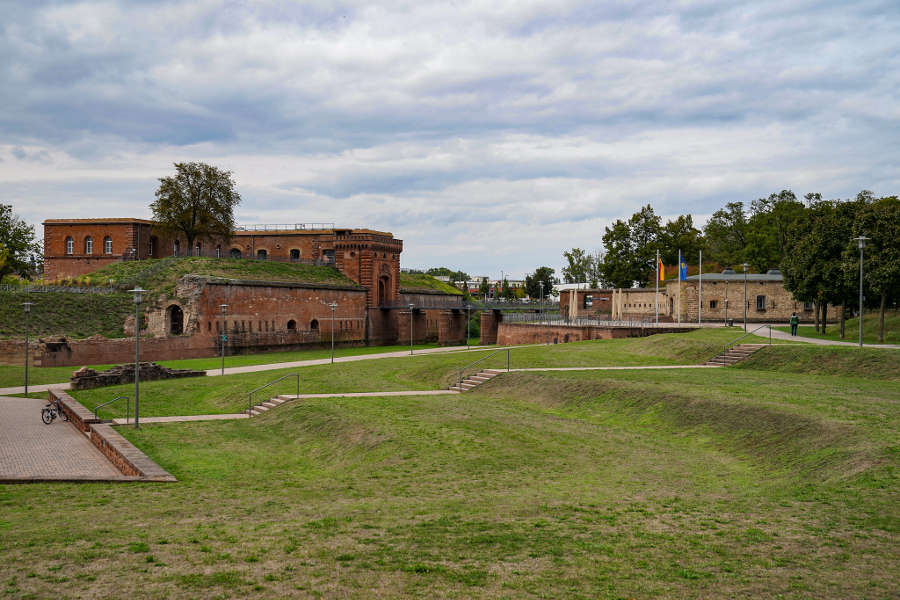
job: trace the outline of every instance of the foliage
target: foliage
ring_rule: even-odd
[[[783,190],[777,194],[773,193],[769,197],[756,200],[751,204],[751,216],[748,223],[746,245],[742,256],[743,262],[748,262],[755,271],[762,272],[781,264],[785,257],[789,241],[795,228],[803,218],[805,213],[803,204],[797,201],[795,195],[789,190]],[[811,193],[808,197],[819,197]]]
[[[224,171],[205,163],[191,162],[187,163],[175,163],[176,176],[160,178],[160,185],[155,194],[156,199],[151,205],[153,216],[159,227],[170,232],[183,234],[187,241],[187,255],[193,255],[194,240],[199,237],[212,237],[228,241],[235,226],[233,210],[241,201],[230,171]]]
[[[29,277],[34,275],[30,262],[34,260],[34,256],[42,252],[35,240],[34,228],[26,223],[15,214],[11,205],[0,204],[0,279],[6,275],[14,273],[22,277]]]
[[[724,208],[715,211],[704,227],[704,234],[709,260],[716,262],[723,266],[731,267],[743,263],[744,253],[747,243],[747,216],[742,202],[728,202]]]
[[[591,255],[580,248],[574,248],[562,253],[568,264],[562,268],[563,281],[566,283],[580,283],[587,282],[593,287],[598,287],[601,279],[599,270],[600,262],[600,257]]]
[[[660,256],[664,264],[677,264],[680,249],[684,261],[692,261],[695,257],[699,257],[699,251],[704,249],[705,243],[700,230],[693,227],[692,215],[681,215],[672,221],[668,221],[662,228],[659,234],[658,246],[660,250]],[[653,264],[651,278],[655,277],[655,264]],[[651,258],[651,262],[655,262],[655,259]]]
[[[435,268],[430,268],[425,271],[425,274],[437,277],[438,276],[445,276],[449,277],[451,282],[467,281],[471,277],[465,272],[460,270],[454,271],[446,267],[437,267]]]
[[[483,277],[480,283],[478,292],[480,297],[485,298],[490,292],[490,286],[487,277]]]
[[[525,282],[525,292],[531,299],[547,298],[552,295],[556,295],[553,285],[558,281],[554,277],[554,269],[546,266],[542,266],[535,270],[534,274],[526,275]],[[543,288],[540,287],[543,282]]]

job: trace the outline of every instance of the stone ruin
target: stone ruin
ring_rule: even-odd
[[[76,390],[88,389],[100,387],[134,382],[134,363],[113,366],[105,371],[99,372],[87,367],[83,367],[73,373],[70,379],[71,389]],[[154,362],[140,362],[140,381],[144,381],[190,377],[205,376],[206,372],[201,370],[179,369],[173,369],[162,366]]]

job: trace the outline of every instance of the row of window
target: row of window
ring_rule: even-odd
[[[84,239],[84,254],[89,255],[93,254],[94,241],[92,237],[89,236]],[[103,254],[112,254],[113,250],[112,239],[107,235],[103,240]],[[66,254],[74,254],[74,239],[71,237],[67,237],[65,241]]]
[[[352,319],[346,320],[335,320],[335,330],[354,329],[359,329],[363,326],[361,321]],[[237,332],[248,331],[253,334],[253,322],[242,320],[232,320],[230,331]],[[259,320],[258,325],[257,332],[276,332],[275,321],[263,321]],[[287,321],[285,329],[293,331],[297,329],[297,322],[292,319]],[[319,324],[318,320],[314,319],[310,322],[309,329],[315,331],[319,329]],[[173,333],[181,333],[180,329],[176,332],[175,329],[176,318],[173,314],[169,319],[173,325],[171,329]],[[215,328],[217,333],[221,332],[221,322],[217,320],[215,323]],[[207,331],[211,332],[213,325],[213,321],[207,321]],[[226,320],[226,330],[228,330],[228,323]]]

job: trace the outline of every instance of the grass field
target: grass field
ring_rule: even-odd
[[[506,373],[466,395],[312,400],[288,404],[252,420],[147,426],[119,430],[180,480],[174,484],[45,484],[0,486],[0,584],[8,597],[369,598],[373,597],[540,598],[896,598],[900,593],[898,576],[898,409],[900,382],[869,376],[885,365],[854,366],[849,354],[829,358],[832,370],[861,376],[782,373],[771,369],[791,347],[767,348],[744,368],[689,371]],[[654,360],[710,342],[687,335],[632,340],[632,346],[593,343],[520,350],[548,364],[606,359]],[[375,371],[354,375],[353,369],[375,364],[390,373],[381,383],[405,377],[437,383],[451,365],[423,356],[390,366],[388,360],[341,365],[330,373],[336,385],[378,377]]]
[[[815,331],[815,327],[811,325],[802,325],[798,327],[798,336],[839,341],[856,342],[859,338],[859,318],[852,318],[845,321],[845,338],[840,339],[840,328],[838,323],[828,323],[825,336]],[[884,339],[883,344],[900,344],[900,311],[885,311]],[[877,337],[879,325],[879,313],[873,310],[865,313],[863,319],[863,344],[874,344],[879,343]],[[790,327],[776,327],[774,328],[789,333]]]
[[[24,316],[22,302],[32,302],[29,329],[33,340],[39,336],[64,335],[78,339],[98,334],[108,337],[122,337],[124,320],[134,311],[131,295],[126,293],[94,294],[59,292],[24,293],[0,291],[0,338],[21,337],[24,343]]]

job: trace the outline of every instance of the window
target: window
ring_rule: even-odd
[[[66,247],[65,253],[70,255],[75,253],[74,252],[74,242],[73,238],[69,237],[67,237],[65,241],[65,249]]]
[[[173,244],[173,256],[178,257],[180,252],[180,244],[179,240],[175,240]]]
[[[266,260],[267,258],[267,251],[263,249],[261,249],[257,251],[257,258],[260,260]]]
[[[113,252],[112,240],[111,237],[107,236],[104,239],[104,253],[107,254],[112,254]]]
[[[712,309],[716,309],[717,307],[717,300],[710,300],[709,303],[709,308]]]
[[[230,251],[230,257],[234,259],[237,258],[241,258],[242,254],[241,250],[237,248],[232,248]]]
[[[584,298],[584,303],[583,307],[585,308],[589,308],[593,306],[593,296],[591,295],[586,295]]]
[[[155,247],[156,237],[154,236],[149,239],[148,248],[148,256],[153,257],[154,255],[154,251]]]
[[[216,248],[216,258],[221,258],[221,245],[217,245]]]
[[[300,259],[301,255],[301,254],[299,249],[291,249],[290,252],[290,260],[292,261],[296,261]]]
[[[287,322],[287,329],[290,330],[296,330],[296,321],[292,319]]]
[[[814,306],[812,302],[804,302],[803,310],[806,312],[812,312],[814,308]]]
[[[201,256],[202,247],[200,242],[198,242],[195,249],[196,251],[196,256]]]
[[[766,309],[766,297],[763,295],[758,295],[756,298],[756,310],[759,312],[764,312]]]
[[[317,320],[313,319],[310,324],[310,329],[313,330],[318,330],[319,328],[319,324]]]
[[[85,244],[84,242],[85,250],[85,254],[89,255],[92,254],[93,248],[93,242],[92,237],[89,236],[85,238]]]

